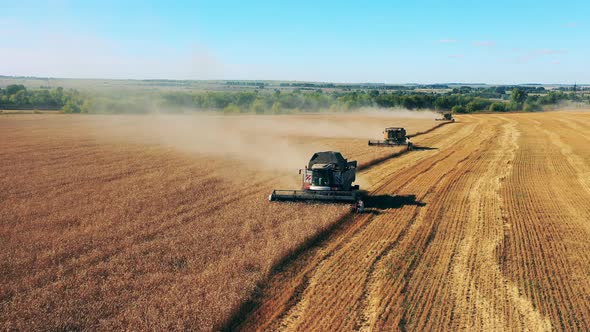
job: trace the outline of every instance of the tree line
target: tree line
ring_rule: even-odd
[[[69,90],[67,91],[60,87],[53,89],[45,89],[29,90],[23,85],[9,85],[3,89],[0,87],[0,109],[39,109],[60,110],[76,95],[80,95],[77,91]]]
[[[330,111],[347,111],[367,107],[394,108],[403,108],[411,110],[429,109],[459,113],[470,113],[482,111],[500,112],[513,111],[541,111],[545,105],[553,105],[566,100],[580,102],[589,102],[588,96],[561,91],[546,91],[543,87],[521,88],[496,87],[480,88],[460,87],[445,93],[406,91],[380,91],[375,89],[325,92],[321,89],[309,91],[297,89],[287,93],[278,89],[273,91],[209,92],[183,92],[179,91],[140,93],[121,92],[117,93],[84,93],[71,89],[66,90],[60,87],[52,89],[28,89],[22,85],[10,85],[0,91],[0,109],[58,109],[66,113],[134,113],[196,111],[217,111],[227,113],[279,114],[286,113]]]
[[[560,91],[542,91],[536,88],[526,89],[514,88],[510,90],[495,90],[493,93],[487,89],[458,91],[454,90],[447,93],[429,93],[409,91],[384,92],[376,90],[350,91],[325,93],[320,89],[311,92],[297,90],[287,93],[277,90],[270,94],[255,91],[234,93],[220,92],[190,93],[185,92],[169,93],[163,96],[166,106],[182,106],[188,108],[212,110],[221,110],[227,113],[249,112],[256,113],[274,113],[272,114],[306,111],[316,112],[324,110],[343,111],[353,110],[365,107],[396,108],[403,108],[411,110],[428,109],[443,111],[452,111],[456,113],[470,113],[484,111],[498,112],[515,111],[541,111],[544,106],[556,104],[563,101],[589,102],[588,97]]]

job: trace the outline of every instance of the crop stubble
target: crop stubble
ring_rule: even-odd
[[[410,330],[507,329],[530,330],[587,330],[590,326],[590,251],[588,174],[590,163],[589,135],[590,113],[552,113],[461,116],[458,123],[416,138],[415,143],[437,149],[414,151],[367,170],[364,176],[372,182],[371,194],[416,198],[400,204],[385,205],[367,215],[359,216],[351,226],[335,233],[269,280],[253,311],[241,319],[241,328],[265,330],[382,330],[393,329]]]

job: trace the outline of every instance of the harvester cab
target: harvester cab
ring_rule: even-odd
[[[438,118],[434,120],[438,121],[448,121],[455,122],[455,119],[453,117],[451,112],[447,112],[445,113],[441,113],[442,117],[443,118]]]
[[[330,190],[335,185],[334,174],[335,169],[333,164],[314,164],[310,170],[306,167],[304,171],[303,189],[318,190]],[[310,182],[305,182],[306,177]],[[311,173],[311,179],[309,176]]]
[[[305,201],[328,202],[344,202],[359,205],[360,198],[358,193],[359,185],[352,185],[356,178],[357,162],[346,160],[339,152],[329,151],[324,152],[318,152],[314,154],[305,168],[299,171],[302,176],[302,186],[301,190],[274,190],[269,197],[269,201]],[[364,206],[361,201],[360,206]]]
[[[405,128],[400,127],[389,127],[384,130],[384,141],[376,140],[369,140],[368,145],[371,146],[392,146],[407,145],[410,151],[412,147],[412,143],[409,140],[409,136],[407,136]]]

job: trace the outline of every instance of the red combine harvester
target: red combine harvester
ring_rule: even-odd
[[[357,161],[347,161],[339,152],[329,151],[318,152],[313,155],[305,169],[299,171],[302,176],[302,190],[274,190],[269,196],[269,201],[304,201],[327,202],[340,202],[351,203],[358,212],[362,212],[364,208],[364,204],[360,198],[358,185],[352,185],[356,177]]]

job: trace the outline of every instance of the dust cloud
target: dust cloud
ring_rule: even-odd
[[[289,136],[294,137],[298,136],[332,138],[351,138],[368,139],[380,134],[385,126],[391,126],[395,124],[395,119],[436,119],[437,113],[430,111],[411,111],[403,109],[388,109],[366,108],[354,113],[334,114],[292,115],[286,116],[255,116],[243,117],[242,122],[250,124],[243,129],[249,131],[254,130],[255,134],[272,134],[278,136]]]
[[[544,107],[544,111],[570,111],[585,112],[590,111],[590,109],[587,103],[570,101],[565,100],[553,105]]]
[[[292,172],[304,166],[315,151],[330,150],[330,147],[314,141],[313,138],[334,138],[367,139],[378,137],[385,126],[394,126],[397,119],[433,119],[438,115],[432,111],[383,110],[371,108],[359,112],[342,114],[324,113],[297,115],[244,115],[190,114],[164,115],[160,114],[117,116],[105,116],[98,122],[95,134],[112,139],[140,143],[157,144],[174,149],[180,152],[218,158],[224,158],[240,161],[259,169],[268,169]]]

